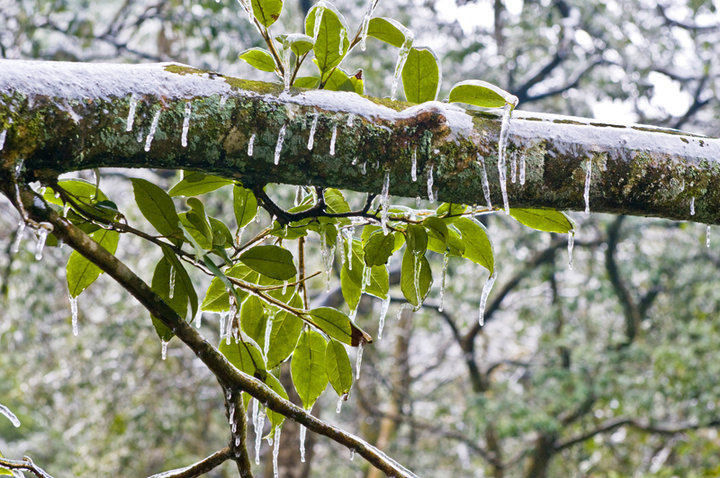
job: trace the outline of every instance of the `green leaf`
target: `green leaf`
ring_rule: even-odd
[[[401,268],[401,291],[410,304],[416,307],[420,306],[429,292],[432,281],[432,275],[429,263],[424,255],[414,253],[406,248],[403,258]]]
[[[436,99],[440,83],[440,75],[439,62],[433,51],[428,48],[420,47],[422,48],[412,48],[409,53],[402,72],[403,87],[407,101],[414,103],[422,103],[428,101],[433,101]]]
[[[254,219],[257,213],[257,200],[252,191],[241,186],[235,185],[233,189],[233,204],[236,220],[239,228],[245,227],[248,223]]]
[[[220,247],[231,247],[234,243],[232,234],[225,223],[218,219],[213,217],[208,217],[212,231],[213,245],[216,245]]]
[[[189,300],[191,308],[190,317],[194,317],[196,315],[198,308],[198,297],[194,287],[194,285],[185,267],[178,257],[169,246],[165,245],[161,245],[164,257],[168,260],[173,267],[175,274],[175,291],[181,291]]]
[[[240,323],[241,329],[261,347],[264,348],[266,325],[267,327],[267,318],[263,304],[259,298],[251,294],[242,304],[240,310]]]
[[[368,35],[398,48],[402,47],[408,37],[412,37],[412,33],[399,22],[391,18],[380,17],[370,19],[368,27]]]
[[[464,205],[457,204],[451,203],[442,203],[436,210],[436,215],[441,217],[448,216],[457,216],[462,214],[468,210],[468,206]]]
[[[341,191],[337,189],[333,188],[327,188],[324,192],[324,197],[328,212],[339,214],[342,213],[346,213],[350,212],[350,208]]]
[[[156,266],[153,276],[151,286],[152,290],[161,297],[163,301],[169,305],[180,317],[185,318],[187,315],[188,295],[183,287],[177,287],[177,272],[172,272],[174,267],[167,257],[163,256]],[[174,335],[168,327],[156,317],[151,315],[152,321],[158,335],[163,341],[169,341]],[[175,283],[171,289],[171,274],[175,274],[175,278],[172,279]],[[170,292],[172,289],[172,298]]]
[[[507,103],[513,106],[517,105],[518,98],[496,86],[487,82],[480,80],[467,80],[455,84],[450,91],[449,102],[458,102],[488,108],[495,108],[504,107]]]
[[[344,253],[346,258],[341,271],[341,290],[344,298],[350,309],[354,310],[359,302],[361,294],[362,282],[362,277],[364,268],[362,256],[362,249],[360,241],[353,240],[350,245],[344,244]],[[352,247],[351,262],[347,261],[347,247]]]
[[[494,255],[493,248],[486,230],[484,226],[475,220],[464,217],[454,220],[453,225],[462,235],[462,241],[465,246],[463,257],[483,266],[490,271],[491,276],[494,271]]]
[[[269,343],[267,360],[268,368],[273,369],[288,358],[295,348],[303,328],[303,321],[298,317],[288,312],[281,311],[276,313],[273,319],[268,324],[271,328]]]
[[[297,34],[281,35],[276,37],[281,43],[289,45],[294,54],[299,57],[312,50],[314,43],[313,38],[307,35],[296,33]]]
[[[180,220],[176,211],[172,200],[166,192],[156,185],[146,180],[139,178],[131,178],[134,192],[135,200],[142,214],[161,235],[168,237],[181,233],[178,224]]]
[[[320,81],[320,77],[297,77],[294,82],[292,86],[299,88],[304,88],[313,89],[317,87]]]
[[[448,228],[445,222],[441,219],[437,217],[432,216],[427,218],[423,221],[423,225],[426,229],[429,237],[431,236],[438,240],[442,244],[447,244],[448,236]]]
[[[281,383],[272,373],[267,373],[265,377],[264,382],[269,388],[286,400],[289,399],[288,395]],[[281,426],[285,419],[285,416],[266,407],[266,412],[272,426],[271,432],[269,433],[273,434],[275,428]]]
[[[406,242],[408,250],[417,254],[424,254],[427,249],[428,237],[426,230],[423,226],[416,224],[411,224],[407,226],[405,233],[406,235]]]
[[[510,215],[518,221],[528,227],[541,231],[560,233],[568,233],[574,230],[575,225],[571,219],[562,212],[548,209],[534,209],[510,208]]]
[[[251,48],[246,50],[245,50],[239,54],[238,58],[246,62],[251,66],[259,70],[269,72],[274,72],[276,68],[276,63],[269,51],[261,48]]]
[[[167,192],[170,197],[183,196],[188,197],[200,195],[219,189],[219,188],[232,183],[232,181],[218,176],[209,175],[199,172],[185,172],[182,179]]]
[[[209,225],[200,217],[192,211],[185,213],[180,213],[178,216],[185,230],[200,246],[204,250],[212,250],[212,234]]]
[[[371,272],[370,284],[365,288],[365,293],[383,299],[387,298],[389,290],[389,276],[387,266],[383,265],[373,266]]]
[[[202,310],[210,312],[221,312],[228,311],[230,307],[229,302],[229,296],[227,292],[227,286],[221,278],[215,277],[208,288],[203,302],[201,306]],[[258,274],[243,264],[237,264],[226,271],[226,276],[243,280],[247,282],[255,283],[258,278]],[[239,298],[240,304],[248,294],[246,291],[236,288],[236,293]]]
[[[74,298],[78,296],[104,272],[97,266],[76,251],[73,251],[70,256],[66,268],[66,277],[70,296]],[[119,233],[113,230],[100,229],[89,235],[93,240],[112,254],[115,253],[119,239]]]
[[[256,345],[250,340],[242,340],[236,341],[231,339],[229,345],[224,337],[220,342],[218,349],[226,358],[229,362],[239,370],[250,375],[259,377],[266,375],[262,373],[257,372],[264,372],[266,368],[262,353]]]
[[[371,266],[382,265],[387,264],[389,258],[392,254],[395,243],[395,238],[393,234],[384,235],[381,231],[370,236],[364,247],[364,260],[366,265]]]
[[[328,79],[327,78],[323,89],[330,91],[342,91],[355,92],[355,86],[351,80],[350,76],[343,70],[339,68],[335,68],[330,75]]]
[[[108,201],[107,196],[101,191],[97,189],[95,184],[79,179],[60,180],[57,185],[74,197],[79,201],[90,204],[104,201]],[[54,204],[62,206],[63,204],[62,198],[55,198],[55,192],[51,187],[47,187],[43,196],[48,203]]]
[[[252,8],[254,16],[263,26],[268,27],[277,21],[282,10],[283,4],[282,0],[251,0]]]
[[[291,252],[281,247],[273,245],[260,245],[252,248],[243,253],[239,258],[245,265],[258,272],[271,278],[279,280],[288,280],[295,277],[297,272],[293,260],[293,256]]]
[[[372,339],[368,334],[351,322],[348,316],[336,309],[328,307],[321,307],[309,311],[313,324],[315,325],[329,336],[341,342],[352,346],[363,345],[372,341]]]
[[[331,385],[336,392],[341,397],[349,392],[353,382],[353,377],[351,365],[346,349],[341,343],[334,340],[330,340],[327,345],[326,350],[326,370],[329,381]]]
[[[301,335],[291,361],[291,372],[293,383],[305,409],[310,409],[327,385],[328,381],[325,358],[326,340],[318,333],[308,329]]]
[[[314,60],[323,77],[338,65],[347,52],[349,46],[348,33],[349,29],[344,18],[331,3],[325,3],[321,6],[315,5],[308,13],[305,20],[305,33],[316,39],[313,48],[315,56]],[[317,20],[319,8],[321,9],[319,26],[315,37],[315,24]]]
[[[444,239],[438,236],[438,233],[432,229],[428,229],[428,249],[439,254],[443,254],[447,253],[451,256],[461,257],[465,251],[465,245],[460,234],[457,230],[451,228],[447,228],[447,235]]]

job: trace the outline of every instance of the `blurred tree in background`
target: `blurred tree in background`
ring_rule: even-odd
[[[695,224],[600,215],[574,216],[579,226],[572,270],[568,265],[565,238],[528,230],[500,214],[484,218],[495,242],[499,279],[490,297],[483,328],[475,320],[480,293],[477,264],[450,261],[443,308],[437,280],[426,307],[416,312],[401,308],[404,299],[392,284],[391,319],[382,338],[366,351],[362,377],[339,416],[328,397],[323,397],[313,413],[357,432],[422,476],[719,476],[720,377],[718,268],[720,259],[713,237],[706,248],[705,228]],[[221,411],[223,398],[212,376],[185,347],[170,346],[168,361],[159,361],[160,346],[142,308],[106,276],[80,298],[81,335],[73,337],[66,294],[59,290],[68,249],[48,250],[42,263],[34,261],[29,240],[17,255],[11,252],[18,219],[10,203],[0,204],[1,269],[5,311],[0,322],[0,401],[16,412],[24,425],[17,429],[0,419],[0,448],[6,456],[32,455],[35,461],[60,476],[140,476],[189,463],[226,444],[227,422]],[[490,80],[518,96],[524,109],[658,124],[717,136],[720,113],[720,22],[717,2],[521,2],[444,0],[381,2],[378,12],[398,19],[416,33],[415,45],[431,45],[443,60],[444,85],[470,77]],[[110,2],[0,0],[0,53],[2,57],[82,61],[178,61],[247,78],[273,80],[272,74],[258,73],[237,60],[238,52],[261,44],[236,2],[119,0]],[[280,476],[379,476],[368,465],[327,440],[308,437],[308,460],[300,463],[296,427],[286,422],[280,459]],[[345,66],[364,69],[367,95],[381,95],[388,90],[396,50],[376,44]],[[126,239],[117,255],[147,278],[159,256],[147,256],[142,243]],[[379,301],[363,297],[356,321],[376,337]],[[311,303],[340,305],[343,296],[319,279],[310,283]],[[311,3],[286,1],[285,28],[297,30]],[[205,207],[212,216],[232,217],[230,196],[209,196]],[[367,2],[337,2],[352,24],[359,24]],[[126,182],[110,179],[102,186],[116,197],[131,196]],[[201,332],[209,337],[221,334],[215,314],[205,313]],[[152,181],[167,187],[177,179],[164,173],[143,172]],[[276,186],[273,195],[291,204],[294,189]],[[272,477],[270,447],[263,447],[263,472]],[[229,465],[208,476],[235,476]],[[443,257],[431,256],[433,268],[441,268]]]

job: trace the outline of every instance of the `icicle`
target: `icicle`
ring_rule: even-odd
[[[434,164],[431,164],[427,174],[427,188],[428,198],[430,202],[434,202],[435,200],[433,189],[434,180],[433,175]]]
[[[299,443],[300,455],[300,459],[303,464],[306,460],[305,455],[305,442],[306,438],[307,430],[303,425],[299,425]]]
[[[12,424],[13,426],[17,428],[21,426],[20,420],[17,417],[9,408],[1,404],[0,405],[0,414],[4,415]]]
[[[329,150],[331,156],[335,156],[335,149],[337,137],[338,125],[334,120],[333,125]]]
[[[336,414],[340,414],[341,412],[342,406],[344,401],[343,397],[346,397],[347,394],[343,394],[345,395],[339,397],[336,406]]]
[[[265,329],[263,348],[263,353],[267,358],[269,351],[270,343],[273,324],[276,312],[273,311],[269,314]]]
[[[347,118],[346,126],[349,128],[353,126],[355,118],[356,117],[354,113],[350,113]]]
[[[202,324],[202,318],[203,312],[202,310],[198,310],[198,311],[195,318],[195,324],[196,328],[200,328]]]
[[[16,255],[19,251],[23,236],[24,231],[26,227],[25,221],[21,220],[18,225],[18,229],[16,235],[12,248],[12,253]]]
[[[444,299],[445,291],[446,279],[448,264],[449,255],[447,251],[446,251],[443,258],[443,263],[441,281],[439,306],[438,308],[439,312],[442,312],[444,308]]]
[[[6,131],[5,129],[0,132],[0,151],[4,148],[5,138],[6,140],[7,129]]]
[[[386,168],[382,190],[380,203],[381,211],[381,225],[384,235],[387,235],[389,232],[387,225],[389,204],[389,192],[390,174],[390,170]]]
[[[226,289],[229,295],[230,307],[227,319],[225,332],[226,344],[230,345],[235,317],[237,313],[238,305],[235,299],[234,295],[230,289]]]
[[[366,50],[366,42],[368,34],[369,22],[371,18],[375,8],[377,4],[377,0],[369,0],[368,8],[362,20],[362,27],[360,41],[360,46],[362,51],[365,52]]]
[[[308,151],[313,149],[314,141],[314,137],[316,130],[318,122],[319,117],[319,113],[315,113],[311,126],[307,146]]]
[[[255,461],[256,465],[260,465],[260,451],[262,440],[262,432],[264,427],[265,417],[265,412],[259,412],[257,418],[257,423],[255,429]]]
[[[78,298],[76,297],[69,296],[69,300],[71,309],[72,325],[72,332],[74,336],[78,336],[79,331],[78,324]]]
[[[379,320],[378,335],[378,341],[382,338],[383,331],[387,314],[391,300],[389,292],[387,297],[381,301],[381,308]]]
[[[35,254],[35,260],[41,260],[43,256],[43,252],[46,241],[48,235],[51,230],[51,228],[44,227],[46,223],[41,223],[39,228],[37,232],[38,237],[36,245]]]
[[[364,266],[362,278],[361,290],[363,293],[368,285],[369,287],[371,280],[372,269],[371,267],[364,264]]]
[[[183,125],[182,129],[181,142],[182,147],[187,147],[187,137],[189,129],[189,125],[191,112],[191,105],[188,101],[185,105]]]
[[[350,460],[351,461],[353,461],[355,456],[355,449],[351,449]]]
[[[274,442],[272,454],[273,474],[274,478],[279,478],[278,459],[280,447],[281,427],[276,426],[274,436]]]
[[[706,247],[709,248],[711,243],[710,239],[711,227],[712,226],[708,225],[706,227]]]
[[[131,132],[133,128],[136,110],[137,105],[139,100],[135,98],[131,98],[130,103],[126,124],[126,132]]]
[[[234,443],[236,448],[240,446],[241,441],[241,437],[240,436],[236,436],[234,440]]]
[[[510,120],[512,112],[512,105],[506,104],[503,112],[498,145],[498,168],[499,178],[504,208],[506,213],[509,214],[509,204],[506,181],[506,150],[509,133]]]
[[[235,420],[234,421],[235,408],[234,404],[230,403],[230,406],[228,422],[230,425],[234,424]],[[228,401],[232,400],[230,399],[232,398],[228,398]]]
[[[342,229],[343,234],[347,245],[347,257],[346,262],[348,266],[348,270],[352,271],[353,240],[354,232],[354,228],[350,227]]]
[[[411,178],[413,182],[417,182],[417,149],[416,146],[413,150],[411,160]]]
[[[416,207],[419,208],[421,203],[421,198],[418,194],[415,199],[416,199]]]
[[[319,33],[322,20],[324,14],[325,8],[324,4],[321,3],[316,6],[314,26],[314,31],[313,36],[314,40],[317,40]]]
[[[397,98],[397,92],[401,73],[410,51],[413,40],[412,35],[406,34],[406,36],[402,46],[399,52],[392,83],[391,90],[391,100],[395,101]]]
[[[253,156],[254,148],[254,143],[256,136],[255,132],[250,137],[248,145],[247,154],[247,155],[251,157]]]
[[[219,326],[220,336],[221,339],[224,338],[225,326],[225,322],[227,317],[227,313],[222,311],[219,315],[220,322]]]
[[[160,116],[162,110],[160,108],[155,114],[152,121],[148,135],[147,135],[144,148],[145,152],[149,151],[159,122]]]
[[[287,291],[288,284],[288,280],[284,280],[283,285],[282,291],[282,295],[285,295]]]
[[[328,247],[327,242],[326,234],[321,232],[321,253],[324,271],[326,276],[326,291],[329,292],[330,288],[330,279],[332,271],[332,267],[335,257],[335,244],[332,248]]]
[[[291,50],[289,45],[284,45],[283,58],[282,60],[284,73],[283,77],[284,85],[284,91],[289,91],[291,84],[292,76],[290,62],[291,64]]]
[[[173,265],[172,264],[170,268],[169,281],[169,291],[168,295],[170,299],[173,299],[174,295],[176,273]]]
[[[585,201],[585,215],[590,215],[590,203],[589,205],[590,197],[591,171],[592,171],[592,158],[588,158],[586,162],[586,175],[584,187],[584,192],[583,196]]]
[[[495,270],[492,275],[488,279],[482,289],[481,298],[479,308],[479,325],[482,326],[484,325],[484,317],[485,309],[488,297],[497,277],[497,273]]]
[[[575,233],[574,231],[570,231],[569,233],[568,231],[568,268],[569,270],[573,270],[573,251],[574,245]]]
[[[281,128],[279,132],[275,150],[274,155],[274,165],[278,165],[280,160],[280,156],[282,149],[285,136],[287,127],[287,123],[284,123]]]
[[[367,166],[367,162],[363,162],[360,167],[361,174],[364,175],[366,174]]]
[[[693,216],[695,215],[695,196],[691,197],[690,206],[690,215]]]
[[[359,380],[360,378],[361,367],[363,351],[364,344],[361,342],[358,346],[357,350],[356,359],[356,380]]]
[[[516,154],[511,154],[510,157],[511,179],[511,183],[515,184],[517,180],[517,161]]]
[[[489,184],[484,158],[485,157],[479,154],[478,153],[477,157],[482,167],[482,185],[483,189],[484,197],[486,201],[488,209],[492,209],[492,204],[491,200]]]
[[[167,356],[167,354],[168,342],[164,340],[161,339],[161,356],[162,360],[166,360]]]
[[[520,164],[519,177],[519,181],[520,185],[524,185],[525,184],[526,174],[526,159],[525,154],[521,154]]]

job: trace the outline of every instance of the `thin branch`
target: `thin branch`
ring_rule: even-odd
[[[187,467],[168,471],[156,474],[149,477],[150,478],[195,478],[203,475],[220,465],[232,457],[232,452],[230,447],[226,447]]]
[[[53,478],[48,473],[34,463],[30,457],[24,456],[22,460],[12,460],[0,456],[0,466],[1,466],[10,470],[17,470],[30,472],[39,478]]]

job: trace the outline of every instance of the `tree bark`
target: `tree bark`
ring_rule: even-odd
[[[110,65],[0,60],[0,160],[7,169],[23,160],[25,170],[38,178],[74,170],[99,167],[142,167],[199,170],[241,180],[247,187],[271,182],[336,187],[378,193],[387,170],[390,175],[390,193],[401,197],[429,196],[425,179],[432,174],[438,200],[466,204],[484,204],[482,156],[485,162],[493,206],[502,206],[497,156],[500,121],[496,114],[464,110],[458,106],[435,102],[416,105],[358,96],[352,93],[296,90],[283,92],[280,85],[242,80],[175,64]],[[593,211],[653,216],[720,224],[720,192],[712,185],[720,183],[720,140],[648,126],[603,124],[592,120],[515,111],[510,127],[507,169],[525,167],[525,183],[507,181],[510,206],[554,209],[585,210],[584,185],[590,168],[589,206]],[[320,115],[312,151],[307,147],[314,115]],[[412,155],[416,154],[420,181],[410,180]],[[182,141],[186,107],[190,109],[186,147]],[[278,145],[279,130],[286,129],[284,141]],[[334,130],[338,133],[333,152],[330,146]]]

